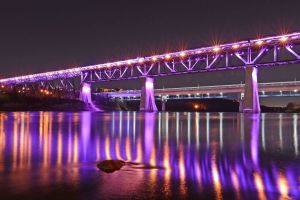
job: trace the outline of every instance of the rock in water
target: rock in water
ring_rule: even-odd
[[[115,171],[120,170],[125,164],[125,162],[121,160],[104,160],[97,164],[97,167],[101,170],[107,173],[111,173]]]

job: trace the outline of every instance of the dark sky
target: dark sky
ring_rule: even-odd
[[[149,1],[135,0],[75,1],[55,1],[11,0],[0,3],[0,60],[1,78],[6,77],[47,71],[86,65],[131,58],[169,51],[211,45],[215,42],[222,43],[289,32],[300,31],[300,0],[294,0],[190,0],[183,1],[153,0]],[[243,80],[243,71],[231,71],[226,73],[221,72],[170,77],[157,80],[156,87],[170,87],[237,83]],[[259,80],[262,82],[300,79],[300,66],[292,66],[261,70]],[[119,86],[127,88],[139,87],[134,80],[125,82],[112,82],[103,84],[110,87]]]

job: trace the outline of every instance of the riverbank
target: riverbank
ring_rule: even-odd
[[[59,98],[55,96],[47,95],[26,95],[13,92],[9,93],[0,93],[0,111],[56,111],[77,112],[90,110],[86,104],[78,100],[69,98]],[[165,105],[166,111],[183,112],[239,112],[239,102],[235,100],[215,98],[217,99],[194,99],[168,100]],[[106,111],[139,111],[139,107],[140,101],[138,100],[107,99],[101,99],[94,97],[96,106]],[[285,107],[273,107],[261,106],[261,111],[263,112],[300,113],[300,107],[298,104],[290,103]],[[157,108],[161,111],[162,106],[160,101],[156,101]]]
[[[208,99],[176,99],[168,100],[165,105],[166,111],[179,112],[239,112],[239,102],[235,100],[228,99],[214,98]],[[96,101],[101,103],[101,107],[109,111],[117,110],[118,111],[139,111],[140,100],[126,100],[118,98],[114,99],[108,99],[102,98],[98,96],[95,96]],[[261,111],[267,113],[278,113],[280,112],[285,113],[300,112],[300,106],[299,108],[290,104],[285,107],[270,107],[262,105],[261,107]],[[160,101],[156,99],[156,104],[159,111],[161,111],[162,106]]]
[[[83,102],[73,99],[64,99],[53,97],[43,96],[37,97],[39,96],[31,96],[21,95],[13,93],[7,93],[5,94],[0,94],[0,111],[72,111],[70,112],[84,111],[88,110]]]

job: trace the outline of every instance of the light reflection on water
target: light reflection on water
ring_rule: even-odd
[[[18,113],[0,113],[0,199],[16,198],[33,199],[49,198],[64,199],[66,192],[70,199],[103,198],[173,198],[240,199],[279,199],[300,198],[299,184],[300,164],[298,144],[298,114],[260,114],[247,115],[232,113],[148,113],[126,112],[100,113],[84,112],[80,113],[28,112]],[[129,164],[119,171],[112,174],[106,174],[100,171],[96,167],[97,162],[106,159],[119,159],[140,164]]]

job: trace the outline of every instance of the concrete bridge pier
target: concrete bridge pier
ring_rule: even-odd
[[[237,99],[239,103],[239,112],[243,112],[243,105],[244,93],[240,93],[239,95],[238,93],[238,99]]]
[[[140,110],[141,111],[150,112],[154,112],[158,111],[157,107],[155,103],[154,88],[154,79],[149,77],[146,77],[145,81],[145,85],[142,87],[141,92]]]
[[[247,66],[245,70],[245,88],[244,97],[242,101],[242,112],[247,113],[260,113],[260,106],[258,90],[258,86],[257,79],[258,69],[255,67],[251,66]]]
[[[80,99],[80,100],[86,103],[90,103],[92,102],[91,97],[91,84],[87,83],[82,82],[84,83],[81,84]]]
[[[101,110],[94,105],[92,101],[91,88],[91,84],[89,83],[82,82],[81,87],[80,95],[79,99],[85,103],[87,105],[89,110],[94,111],[103,111]]]
[[[161,104],[162,108],[161,106],[161,111],[165,111],[166,110],[166,106],[167,98],[166,96],[161,96]]]

